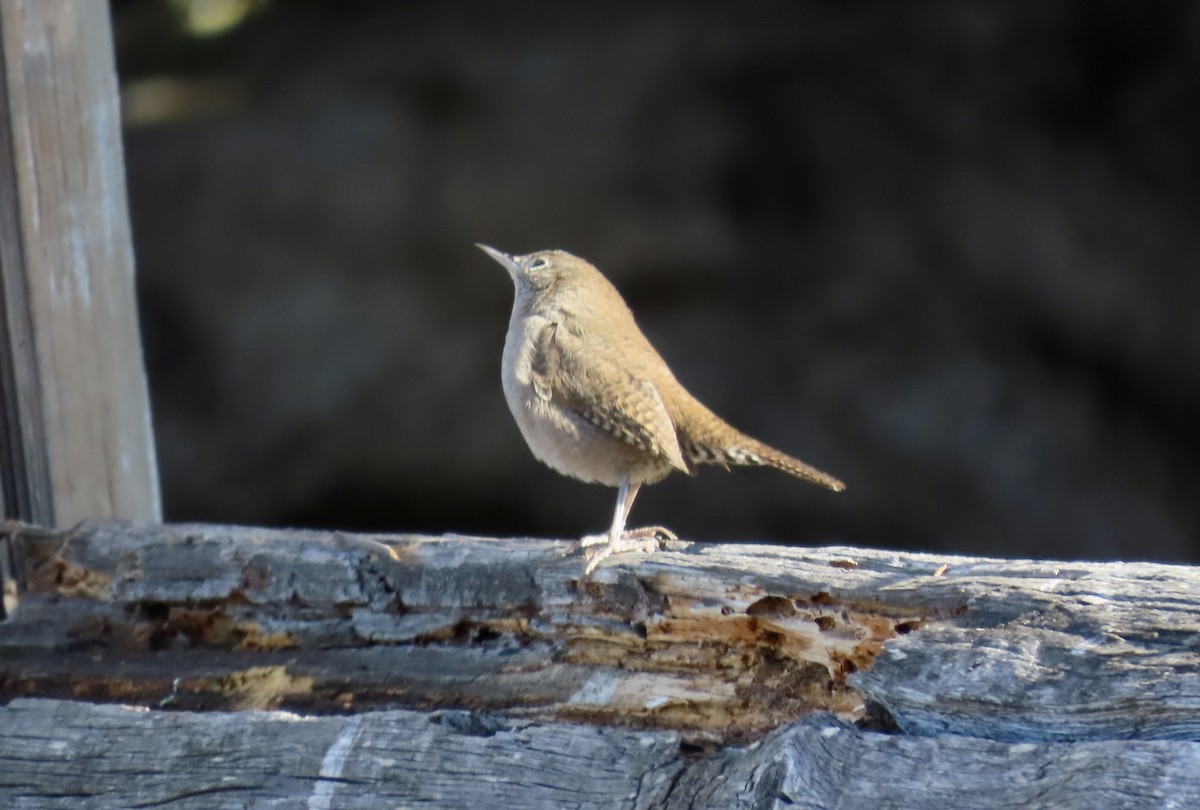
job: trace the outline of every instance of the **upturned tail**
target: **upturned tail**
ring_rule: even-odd
[[[766,466],[785,472],[808,482],[839,492],[845,490],[845,484],[840,480],[804,462],[743,434],[739,434],[740,440],[725,448],[719,457],[708,463],[747,466]]]
[[[721,466],[762,466],[774,468],[811,483],[839,492],[845,490],[845,484],[837,478],[745,434],[732,427],[694,400],[695,407],[687,408],[686,415],[676,423],[684,458],[689,467],[701,464],[713,464]]]

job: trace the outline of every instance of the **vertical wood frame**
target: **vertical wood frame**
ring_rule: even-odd
[[[91,516],[162,520],[157,469],[136,307],[132,245],[125,186],[115,62],[108,4],[99,0],[0,0],[0,508],[6,517],[61,527]]]

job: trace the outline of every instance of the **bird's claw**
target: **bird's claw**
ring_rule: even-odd
[[[644,540],[649,539],[673,541],[678,539],[677,535],[669,529],[663,526],[655,525],[626,530],[622,534],[618,544],[619,545],[626,540]],[[610,543],[610,536],[606,533],[583,536],[579,542],[579,547],[583,548]],[[612,553],[617,553],[628,549],[618,548]]]
[[[579,546],[583,549],[589,561],[584,571],[584,577],[589,576],[603,560],[615,554],[634,552],[651,553],[660,550],[660,540],[677,540],[675,533],[663,526],[648,526],[625,531],[616,538],[611,538],[609,534],[590,535],[583,537],[579,542]]]

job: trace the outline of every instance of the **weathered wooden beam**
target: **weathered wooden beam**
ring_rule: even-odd
[[[91,516],[160,520],[158,481],[135,299],[132,251],[124,179],[112,37],[107,3],[75,0],[0,0],[0,516],[63,526]]]
[[[317,718],[282,712],[166,712],[48,700],[19,700],[0,710],[0,797],[7,807],[120,809],[152,807],[191,808],[237,807],[366,810],[398,807],[559,809],[564,808],[663,808],[667,810],[727,810],[792,807],[879,810],[890,808],[1190,808],[1200,796],[1200,742],[1147,741],[1013,744],[955,735],[930,738],[865,733],[822,714],[785,726],[751,747],[728,748],[707,757],[681,756],[679,734],[571,724],[546,724],[451,710],[424,713],[397,710]]]
[[[55,728],[33,758],[46,772],[37,779],[14,779],[0,741],[0,802],[75,783],[100,806],[150,805],[193,790],[178,806],[202,806],[231,784],[245,793],[228,801],[291,807],[316,794],[336,807],[381,807],[427,800],[458,807],[487,801],[464,783],[520,793],[526,806],[637,807],[911,806],[1146,807],[1200,804],[1200,569],[1169,565],[1011,561],[901,554],[863,549],[674,544],[656,555],[622,557],[581,581],[582,560],[562,542],[454,537],[364,536],[227,527],[112,524],[88,523],[66,533],[11,525],[7,531],[24,587],[19,610],[0,626],[0,700],[15,700],[0,715],[7,729]],[[140,785],[121,785],[120,775],[147,745],[164,754]],[[23,700],[48,697],[140,704],[145,710]]]
[[[607,568],[581,584],[579,558],[562,556],[567,544],[548,541],[410,537],[385,538],[398,559],[359,538],[317,532],[93,523],[72,532],[16,531],[18,574],[26,585],[18,612],[0,630],[0,696],[87,696],[156,706],[163,701],[180,708],[282,707],[307,711],[341,711],[384,706],[453,706],[521,712],[523,717],[586,720],[678,729],[697,745],[749,738],[819,708],[856,720],[866,709],[846,675],[867,667],[885,640],[959,608],[958,594],[877,601],[866,588],[842,598],[828,589],[850,576],[837,552],[818,552],[806,566],[810,579],[787,573],[796,561],[775,549],[725,547],[725,556],[665,555],[645,569]]]

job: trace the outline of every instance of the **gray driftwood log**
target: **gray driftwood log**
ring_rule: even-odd
[[[858,549],[676,544],[657,554],[615,560],[581,583],[582,560],[563,542],[452,537],[364,536],[222,527],[96,523],[63,533],[12,525],[3,536],[22,587],[19,604],[0,633],[0,807],[845,807],[1200,807],[1200,570],[1181,566],[1011,561],[923,556]]]

